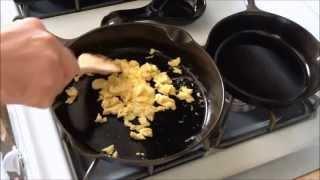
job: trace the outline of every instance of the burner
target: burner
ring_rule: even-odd
[[[246,103],[244,103],[244,102],[237,99],[233,99],[232,105],[231,107],[231,111],[236,112],[247,112],[251,111],[255,109],[255,106],[250,105]]]

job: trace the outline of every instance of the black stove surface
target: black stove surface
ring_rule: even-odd
[[[74,167],[76,176],[80,179],[141,179],[162,171],[199,158],[205,158],[206,152],[210,149],[226,148],[231,146],[261,135],[271,133],[286,126],[307,120],[311,116],[313,115],[320,103],[320,99],[316,96],[313,96],[308,99],[290,106],[286,108],[274,110],[272,112],[266,109],[256,107],[244,108],[236,108],[232,107],[215,131],[207,141],[197,147],[192,151],[186,155],[176,160],[158,166],[150,167],[142,167],[130,166],[104,160],[95,159],[91,159],[82,155],[68,144],[67,140],[65,141],[68,153],[70,155],[72,163]],[[238,106],[237,102],[232,106]]]
[[[270,133],[276,130],[307,119],[313,114],[319,104],[319,99],[316,95],[306,100],[292,105],[288,107],[280,109],[276,109],[272,111],[262,108],[255,108],[251,110],[243,112],[234,111],[230,111],[227,116],[220,124],[219,131],[220,133],[211,139],[213,140],[215,148],[225,148],[244,141],[255,137],[261,135],[265,134]]]
[[[90,9],[107,6],[126,2],[133,0],[14,0],[14,3],[15,1],[20,16],[25,17],[34,17],[45,18],[60,15],[77,12]]]

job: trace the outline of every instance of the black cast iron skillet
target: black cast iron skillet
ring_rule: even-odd
[[[248,0],[247,10],[227,17],[222,20],[214,26],[209,36],[206,47],[207,52],[214,58],[223,77],[226,90],[234,96],[248,103],[270,107],[286,106],[316,93],[320,86],[320,65],[319,44],[318,40],[302,27],[290,20],[283,17],[260,10],[256,6],[254,0]]]
[[[78,82],[69,84],[76,86],[80,93],[76,101],[70,105],[65,104],[66,97],[63,93],[57,98],[54,106],[54,110],[58,121],[62,126],[73,146],[86,155],[97,158],[102,158],[128,164],[145,166],[161,164],[182,156],[194,148],[206,138],[216,125],[218,121],[223,108],[224,98],[224,91],[221,77],[217,68],[214,62],[204,49],[197,44],[186,32],[175,27],[170,26],[142,23],[129,23],[125,24],[98,28],[76,39],[67,41],[66,44],[73,52],[77,56],[85,52],[103,54],[113,58],[118,58],[137,59],[140,63],[147,62],[155,64],[163,71],[168,70],[167,62],[172,58],[180,56],[182,60],[184,75],[180,76],[168,73],[174,79],[174,83],[178,86],[185,84],[194,89],[193,96],[197,99],[193,104],[187,104],[176,100],[177,110],[157,113],[152,128],[155,136],[144,141],[136,141],[129,138],[129,130],[123,124],[122,120],[112,116],[108,116],[108,122],[102,125],[94,123],[97,113],[102,111],[99,101],[97,103],[98,93],[91,88],[91,83],[93,79],[100,76],[90,77],[85,77]],[[100,152],[101,149],[113,143],[119,154],[119,158],[113,160]],[[156,53],[154,60],[145,60],[150,48],[158,49],[161,53]],[[138,152],[145,153],[143,157],[135,155]]]
[[[141,8],[115,11],[104,17],[102,21],[102,25],[107,25],[118,24],[124,22],[128,22],[142,20],[152,20],[164,23],[170,24],[181,25],[190,24],[201,16],[204,12],[206,8],[206,0],[152,0],[152,2],[145,6]]]

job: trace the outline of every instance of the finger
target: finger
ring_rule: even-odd
[[[41,20],[37,18],[31,17],[30,18],[26,18],[16,21],[18,25],[19,24],[24,25],[28,25],[30,27],[37,28],[45,30],[46,29]]]
[[[71,51],[66,48],[61,48],[61,54],[60,59],[62,67],[62,69],[64,73],[64,84],[67,85],[76,75],[80,73],[80,69],[78,65],[77,61],[75,57],[71,52]]]
[[[53,99],[54,101],[55,97],[61,93],[67,84],[65,78],[65,74],[63,68],[62,70],[60,65],[59,67],[60,68],[56,70],[57,74],[55,75],[57,76],[56,79],[57,80],[56,83],[55,90],[53,95]]]

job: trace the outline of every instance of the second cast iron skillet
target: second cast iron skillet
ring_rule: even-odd
[[[237,98],[245,102],[272,108],[289,105],[306,98],[316,93],[320,87],[320,61],[319,44],[318,40],[302,27],[289,19],[258,9],[254,0],[248,0],[247,10],[227,17],[219,22],[213,27],[206,45],[207,52],[214,58],[220,71],[221,71],[227,91]]]

